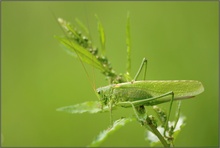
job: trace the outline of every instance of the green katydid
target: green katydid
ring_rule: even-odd
[[[168,116],[165,127],[164,136],[166,137],[165,133],[169,119],[173,101],[176,100],[180,100],[194,97],[197,95],[201,94],[204,90],[204,88],[201,82],[194,80],[148,80],[136,81],[136,80],[143,68],[144,64],[146,65],[145,67],[144,78],[145,80],[146,70],[147,64],[147,60],[144,58],[140,67],[133,81],[129,82],[122,83],[109,85],[104,87],[97,88],[97,92],[103,105],[108,105],[110,108],[110,112],[112,107],[112,106],[131,107],[133,107],[135,112],[136,112],[135,107],[136,106],[151,106],[167,102],[171,101],[170,102],[170,106]],[[137,113],[134,114],[139,118],[137,114]]]
[[[180,100],[194,97],[198,95],[204,91],[202,83],[198,81],[192,80],[145,80],[147,65],[147,60],[144,58],[138,71],[136,75],[132,81],[125,82],[126,78],[129,77],[130,65],[130,43],[129,18],[128,16],[127,29],[127,35],[128,57],[128,63],[127,68],[128,76],[124,75],[124,77],[115,73],[108,64],[107,60],[104,56],[99,57],[96,52],[90,51],[92,49],[89,45],[88,52],[85,47],[78,43],[78,39],[82,36],[77,34],[77,32],[72,29],[70,25],[61,19],[58,19],[58,21],[67,33],[70,33],[70,38],[67,34],[66,40],[65,38],[58,38],[61,42],[75,53],[84,67],[83,62],[87,63],[101,70],[103,74],[107,77],[111,78],[110,85],[103,87],[101,87],[96,90],[102,106],[106,107],[108,106],[111,114],[112,108],[117,106],[126,107],[133,107],[136,117],[139,118],[137,112],[136,107],[145,106],[150,106],[159,104],[167,102],[170,102],[170,106],[169,110],[168,117],[165,124],[164,136],[166,137],[165,132],[167,128],[173,101],[176,100]],[[144,79],[140,81],[137,79],[144,67],[145,65],[144,75]],[[82,106],[74,106],[73,108],[76,110],[83,106],[90,106],[86,104],[82,104]],[[113,83],[116,79],[116,84]],[[85,43],[87,46],[87,39]],[[101,33],[103,37],[103,32]]]
[[[138,72],[134,80],[130,82],[109,85],[104,87],[101,87],[97,89],[97,93],[99,94],[101,102],[105,105],[109,104],[107,103],[112,103],[112,105],[118,105],[124,107],[131,107],[131,103],[132,104],[136,106],[143,105],[148,106],[155,105],[174,100],[180,100],[194,97],[198,95],[204,91],[204,89],[202,83],[198,81],[194,80],[150,80],[136,81],[137,78],[142,69],[144,64],[148,61],[144,58],[144,59]]]

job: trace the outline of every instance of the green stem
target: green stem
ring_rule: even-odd
[[[135,115],[136,113],[137,118],[141,124],[147,128],[150,128],[151,132],[153,132],[158,138],[165,148],[166,147],[170,147],[170,146],[161,134],[157,129],[157,128],[150,117],[146,114],[145,108],[142,104],[142,106],[138,106],[134,107]],[[133,104],[132,105],[133,107]]]
[[[148,127],[150,127],[151,131],[156,135],[163,145],[165,147],[170,147],[170,146],[166,141],[161,134],[157,129],[152,123],[151,119],[147,116],[147,120],[146,118]]]

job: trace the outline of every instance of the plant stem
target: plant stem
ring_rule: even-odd
[[[170,145],[169,145],[161,134],[154,125],[149,117],[148,115],[146,119],[148,127],[150,127],[151,131],[156,135],[163,145],[165,147],[170,147]]]
[[[150,128],[151,129],[151,133],[152,131],[158,138],[165,148],[166,147],[170,147],[170,146],[161,134],[157,129],[157,128],[150,117],[146,114],[145,108],[142,104],[142,106],[139,106],[135,107],[136,113],[137,113],[136,116],[137,116],[140,123],[147,128]]]

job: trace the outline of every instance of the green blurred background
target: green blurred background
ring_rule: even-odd
[[[1,134],[3,138],[2,146],[14,146],[18,147],[29,146],[33,147],[48,146],[87,146],[98,133],[109,126],[109,114],[70,114],[55,111],[57,108],[87,101],[97,100],[80,62],[67,54],[60,46],[58,42],[53,36],[63,34],[54,17],[61,17],[71,22],[77,17],[88,26],[95,44],[100,47],[97,29],[97,23],[94,14],[98,15],[103,24],[107,40],[106,46],[108,56],[114,68],[119,72],[125,72],[126,54],[125,33],[127,12],[130,11],[131,23],[132,55],[132,75],[135,74],[143,57],[148,59],[147,79],[164,80],[171,79],[175,80],[186,79],[198,80],[202,82],[206,91],[194,99],[182,101],[182,112],[187,118],[187,124],[175,142],[175,146],[218,146],[219,132],[218,108],[219,88],[219,56],[219,11],[218,2],[132,2],[128,2],[1,2],[2,15],[1,50],[1,112]],[[144,128],[134,122],[124,127],[109,138],[102,146],[149,146],[148,142],[144,140]],[[122,109],[113,112],[115,119],[122,116],[128,116],[132,115],[132,109]],[[95,82],[98,87],[108,84],[97,71],[95,75]],[[93,77],[92,71],[88,73]]]

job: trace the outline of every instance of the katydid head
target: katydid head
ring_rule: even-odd
[[[97,89],[96,90],[98,97],[100,101],[103,105],[107,105],[109,101],[110,95],[109,89],[110,91],[109,86],[105,86],[107,87],[101,87]]]

